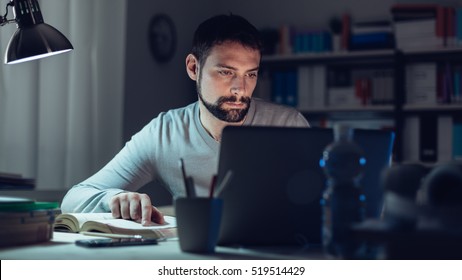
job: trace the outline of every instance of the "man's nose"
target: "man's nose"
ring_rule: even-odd
[[[237,94],[245,92],[246,85],[245,84],[245,79],[244,77],[236,76],[233,80],[231,87],[231,91],[233,94]]]

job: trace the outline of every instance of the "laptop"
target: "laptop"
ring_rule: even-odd
[[[333,141],[333,129],[313,128],[263,127],[247,126],[237,127],[229,126],[223,130],[218,169],[218,183],[226,176],[229,169],[233,172],[231,178],[224,190],[219,190],[218,197],[223,199],[223,214],[218,244],[224,246],[312,245],[321,245],[321,209],[320,202],[325,186],[325,176],[319,164],[324,148]],[[366,197],[368,217],[379,217],[382,206],[382,193],[379,184],[381,170],[390,164],[391,153],[394,136],[390,131],[355,129],[354,139],[364,150],[367,162],[363,179],[363,184]]]

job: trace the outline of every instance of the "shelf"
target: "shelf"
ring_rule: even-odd
[[[325,126],[325,122],[350,121],[358,126],[368,122],[372,125],[376,123],[392,127],[396,134],[394,154],[394,161],[399,162],[409,160],[409,153],[405,154],[404,149],[413,148],[418,157],[422,151],[419,145],[421,134],[408,136],[412,131],[407,130],[408,120],[412,120],[414,115],[419,116],[418,120],[437,120],[440,116],[449,117],[453,120],[462,119],[462,104],[405,104],[406,92],[406,83],[407,65],[421,63],[435,63],[438,67],[448,65],[462,65],[462,46],[454,46],[452,47],[416,49],[410,50],[402,50],[394,49],[344,52],[304,53],[266,56],[262,57],[262,69],[269,69],[270,71],[286,73],[295,70],[297,74],[311,73],[312,77],[315,69],[320,77],[316,76],[319,80],[325,79],[326,84],[313,88],[324,92],[324,103],[328,98],[329,88],[334,87],[332,83],[329,84],[328,75],[337,72],[341,75],[342,71],[351,73],[358,70],[359,76],[363,70],[365,74],[370,70],[391,70],[393,81],[393,104],[387,105],[350,106],[315,108],[297,109],[313,124],[319,123]],[[352,83],[345,83],[344,87],[357,85]],[[431,149],[439,153],[438,147],[431,147]],[[349,79],[345,73],[345,80]],[[322,100],[319,97],[316,101]],[[305,87],[305,83],[300,83]]]
[[[406,112],[412,112],[433,111],[456,111],[461,110],[462,112],[462,104],[442,104],[438,105],[424,104],[407,104],[403,106],[403,111]]]
[[[401,53],[406,60],[424,60],[453,59],[462,57],[462,46],[452,46],[454,47],[434,48],[412,49],[406,50],[388,49],[380,50],[358,51],[320,52],[322,53],[302,53],[278,55],[268,55],[262,57],[262,64],[276,64],[285,63],[289,64],[298,63],[308,63],[312,64],[321,63],[334,63],[336,64],[353,60],[366,61],[370,64],[370,60],[377,61],[393,59],[397,53]]]
[[[326,59],[347,58],[351,58],[355,59],[363,57],[367,57],[374,56],[372,57],[383,56],[390,56],[394,55],[396,51],[391,49],[389,50],[373,50],[367,51],[345,52],[347,51],[339,52],[333,52],[311,53],[300,53],[296,54],[276,55],[262,56],[262,62],[284,61],[297,60],[297,61],[302,60],[307,60],[320,59],[324,60]]]
[[[455,47],[435,48],[420,49],[408,50],[402,50],[403,57],[406,62],[432,61],[451,61],[458,60],[462,59],[462,46],[453,46]]]
[[[390,49],[384,50],[356,51],[348,52],[344,51],[336,52],[308,53],[287,54],[281,55],[271,55],[262,57],[262,64],[294,64],[304,63],[315,64],[319,63],[328,64],[328,63],[339,64],[343,62],[359,61],[369,63],[374,62],[374,64],[378,64],[381,62],[394,62],[394,58],[396,54],[396,50]]]
[[[367,106],[361,106],[341,107],[337,107],[315,108],[311,108],[306,110],[302,110],[303,112],[310,113],[325,113],[346,112],[388,112],[393,113],[394,109],[393,105],[371,105]]]
[[[462,46],[452,46],[454,47],[435,48],[437,47],[429,48],[415,49],[403,50],[399,50],[405,55],[426,55],[431,54],[431,55],[435,54],[439,54],[446,55],[449,53],[458,52],[462,52]]]

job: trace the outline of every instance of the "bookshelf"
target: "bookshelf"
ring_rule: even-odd
[[[409,161],[419,161],[428,164],[448,161],[454,159],[462,159],[462,99],[461,95],[462,51],[462,46],[451,46],[443,48],[434,48],[403,52],[403,64],[408,65],[433,65],[430,76],[435,86],[431,92],[431,100],[416,103],[405,100],[402,107],[404,132],[403,139],[408,140],[402,144],[405,146],[403,159]],[[407,92],[406,98],[410,96]],[[428,75],[423,71],[423,75]]]
[[[396,100],[401,90],[395,82],[400,78],[395,76],[400,73],[399,68],[399,59],[400,53],[395,50],[368,50],[351,52],[346,51],[317,53],[305,53],[263,56],[261,66],[261,78],[256,92],[256,96],[269,100],[275,101],[274,78],[274,72],[292,71],[297,72],[297,99],[294,106],[308,119],[312,126],[329,127],[336,122],[349,122],[352,126],[362,128],[374,128],[397,129],[396,110]],[[393,74],[388,81],[387,93],[389,101],[383,102],[373,100],[374,91],[369,91],[367,100],[358,97],[353,99],[347,96],[358,95],[354,82],[365,75],[371,83],[375,83],[374,72],[385,69]],[[312,84],[314,88],[306,87],[300,89],[301,80],[306,73],[299,69],[317,68],[324,72],[317,81],[320,85]],[[321,99],[311,105],[302,100],[304,94],[308,94],[314,91],[320,96],[310,98]],[[334,77],[338,70],[344,72],[349,76],[346,81],[338,81],[337,85]],[[338,94],[338,98],[328,97]],[[398,156],[399,150],[394,152]]]
[[[410,51],[392,50],[381,50],[346,52],[334,52],[278,55],[264,56],[262,60],[262,71],[267,80],[263,82],[263,90],[272,91],[271,87],[272,79],[271,74],[275,71],[295,71],[299,68],[317,66],[326,68],[326,73],[339,67],[353,71],[357,70],[392,69],[393,75],[392,98],[388,104],[375,104],[371,103],[354,105],[330,106],[328,101],[329,89],[328,74],[324,75],[326,87],[322,91],[324,105],[310,108],[301,108],[295,105],[307,118],[313,126],[329,126],[337,121],[349,122],[354,126],[360,127],[393,129],[396,134],[394,157],[394,162],[418,161],[432,164],[436,162],[449,160],[457,156],[453,150],[460,150],[459,138],[462,144],[462,137],[453,134],[460,132],[460,127],[453,127],[462,123],[462,101],[438,101],[435,95],[435,103],[409,103],[407,89],[409,88],[406,69],[409,65],[423,63],[435,64],[438,70],[446,63],[453,65],[462,65],[462,47],[453,46],[444,48],[433,48]],[[272,100],[272,94],[260,97]],[[426,147],[434,152],[427,150],[430,155],[424,156]],[[433,94],[438,95],[439,89],[435,89]],[[297,92],[297,98],[300,99],[301,92]],[[424,141],[437,137],[428,143]],[[448,75],[455,75],[452,71]]]
[[[346,122],[356,128],[393,129],[396,135],[394,151],[394,162],[416,161],[428,164],[462,158],[462,7],[439,4],[392,4],[388,18],[366,21],[351,18],[347,13],[339,18],[342,26],[337,33],[332,32],[331,44],[325,44],[326,48],[319,50],[308,43],[304,45],[291,44],[289,33],[298,36],[309,36],[314,33],[293,25],[292,31],[286,27],[278,31],[285,34],[279,42],[284,48],[276,48],[276,54],[264,55],[262,59],[260,80],[256,90],[256,96],[295,107],[304,114],[313,126],[330,126],[336,122]],[[335,36],[340,36],[340,45],[334,44]]]

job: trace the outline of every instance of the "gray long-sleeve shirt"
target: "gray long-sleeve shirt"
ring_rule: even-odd
[[[187,174],[193,177],[198,195],[207,195],[212,174],[216,174],[218,166],[219,143],[208,134],[202,125],[199,118],[199,104],[195,102],[185,107],[171,110],[160,114],[135,135],[111,161],[98,172],[86,180],[72,187],[64,198],[61,206],[62,212],[111,212],[108,203],[111,197],[124,191],[135,191],[152,180],[160,180],[175,198],[184,194],[184,184],[179,165],[179,159],[183,157]],[[309,126],[308,122],[299,112],[292,108],[270,103],[257,99],[252,99],[248,114],[243,125],[260,126],[281,126],[304,127]]]

